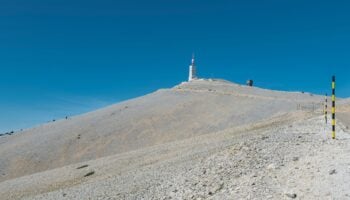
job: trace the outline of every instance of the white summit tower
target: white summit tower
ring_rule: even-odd
[[[189,67],[189,77],[188,81],[193,81],[191,80],[197,79],[196,73],[196,69],[195,62],[194,54],[193,53],[191,63]]]

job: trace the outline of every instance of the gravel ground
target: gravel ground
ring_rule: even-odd
[[[330,139],[330,124],[325,124],[322,114],[322,105],[323,97],[306,93],[273,91],[259,88],[242,86],[220,80],[198,80],[190,83],[184,83],[170,89],[160,90],[151,94],[66,120],[61,120],[24,131],[20,134],[0,137],[0,199],[130,199],[268,199],[349,199],[350,177],[350,143],[349,126],[350,108],[348,100],[342,100],[338,110],[337,140]]]
[[[3,199],[148,199],[349,199],[350,177],[350,136],[343,124],[338,124],[339,128],[336,140],[331,140],[329,125],[325,125],[323,117],[311,113],[297,112],[275,117],[252,125],[238,127],[181,141],[177,141],[123,154],[103,158],[93,161],[77,164],[0,183],[0,194]],[[87,173],[94,171],[91,176],[84,177]]]
[[[127,101],[96,111],[46,124],[9,136],[0,136],[0,182],[19,177],[62,167],[67,165],[132,151],[157,145],[221,131],[230,128],[253,123],[269,118],[276,114],[294,111],[301,108],[306,109],[321,108],[320,102],[323,101],[323,97],[306,93],[273,91],[254,87],[243,86],[224,81],[202,80],[197,80],[190,83],[186,82],[173,88],[159,90],[148,95]]]

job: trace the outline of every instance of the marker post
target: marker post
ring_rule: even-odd
[[[328,101],[327,96],[328,96],[326,93],[325,98],[324,112],[325,118],[325,122],[327,125],[328,119]]]
[[[335,116],[335,83],[336,79],[334,75],[332,78],[332,139],[335,139],[336,135],[335,128],[336,123]]]

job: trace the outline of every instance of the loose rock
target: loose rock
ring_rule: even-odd
[[[295,199],[297,196],[298,195],[294,193],[290,194],[292,193],[287,193],[286,196],[290,198]]]
[[[336,174],[336,170],[334,169],[332,170],[330,170],[329,173],[331,175]]]
[[[88,173],[83,177],[87,177],[92,175],[96,173],[93,171],[92,171]]]

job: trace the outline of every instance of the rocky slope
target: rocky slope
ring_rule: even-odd
[[[190,83],[184,83],[170,89],[163,90],[74,118],[40,126],[17,135],[0,137],[0,168],[2,175],[0,182],[0,199],[345,199],[349,198],[350,178],[349,164],[350,140],[347,104],[340,105],[338,109],[345,117],[339,117],[336,140],[330,140],[330,124],[325,124],[322,114],[322,105],[323,97],[295,92],[282,92],[242,86],[220,80],[197,80]]]
[[[349,157],[350,147],[349,143],[350,135],[346,127],[340,124],[337,133],[337,140],[330,139],[330,124],[325,124],[323,117],[311,113],[297,112],[279,116],[250,125],[233,128],[218,132],[164,144],[72,165],[7,181],[0,183],[0,195],[5,199],[153,199],[348,199],[350,194],[348,190],[350,186],[350,166]]]
[[[308,94],[281,92],[243,86],[220,80],[197,80],[190,83],[183,83],[171,89],[160,90],[151,94],[124,102],[87,114],[42,125],[15,135],[0,137],[0,181],[60,167],[71,164],[148,147],[155,145],[219,131],[232,127],[259,121],[279,113],[292,111],[303,108],[308,109],[319,108],[322,98]]]

